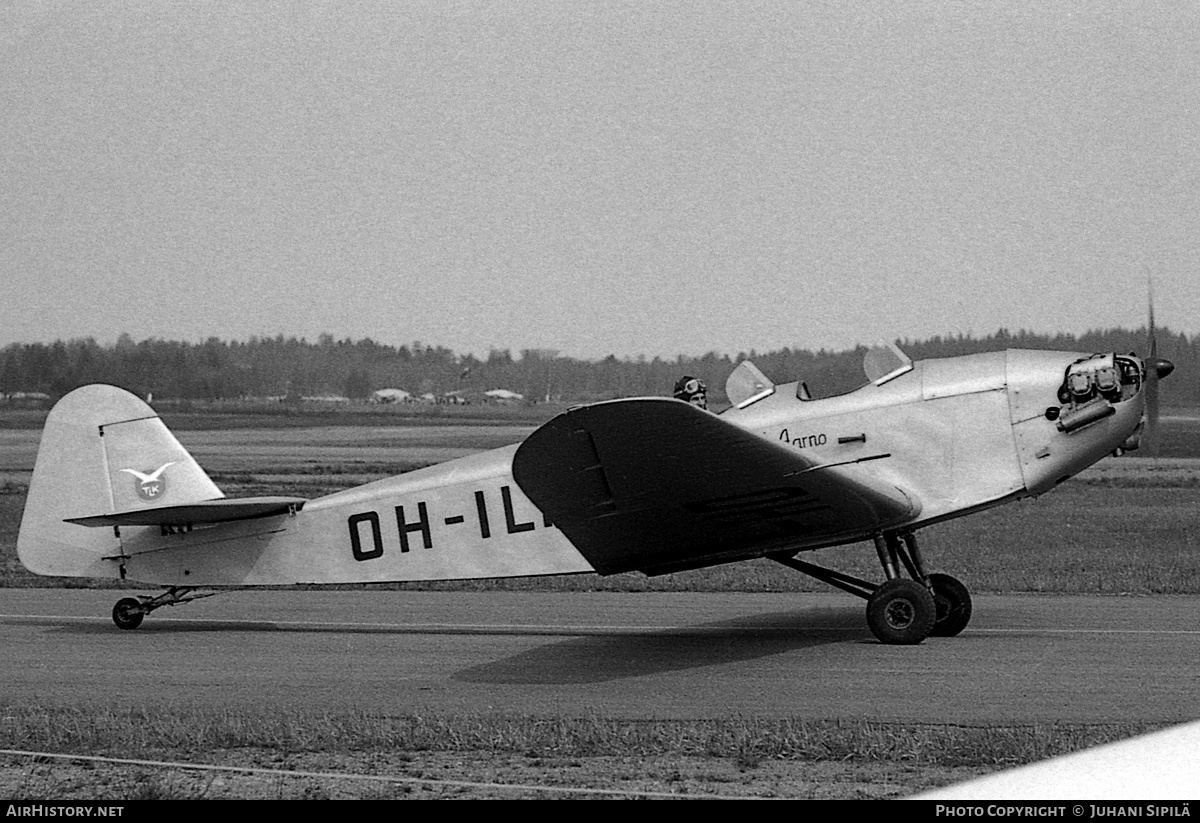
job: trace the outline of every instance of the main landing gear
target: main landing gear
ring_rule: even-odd
[[[971,618],[972,604],[968,589],[956,578],[943,574],[927,574],[913,533],[892,531],[875,536],[876,549],[887,580],[880,585],[782,555],[771,555],[777,562],[867,600],[867,622],[873,634],[881,643],[907,645],[920,643],[928,636],[955,636],[965,628]],[[900,577],[901,565],[911,579]]]
[[[162,594],[155,597],[144,596],[122,598],[113,606],[112,619],[117,627],[124,630],[132,630],[140,626],[145,616],[154,610],[163,606],[172,606],[211,596],[218,592],[198,592],[194,589],[185,587],[172,587]]]

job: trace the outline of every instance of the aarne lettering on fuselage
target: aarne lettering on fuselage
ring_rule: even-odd
[[[790,444],[801,449],[817,446],[825,445],[827,442],[827,435],[823,433],[803,435],[793,438],[789,435],[789,430],[785,427],[780,433],[779,440]]]

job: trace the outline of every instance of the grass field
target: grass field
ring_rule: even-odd
[[[553,720],[488,714],[382,716],[366,713],[313,716],[300,713],[259,714],[118,708],[106,711],[9,707],[0,720],[0,747],[257,768],[270,774],[213,773],[133,764],[0,761],[0,794],[12,800],[44,797],[179,799],[227,797],[340,798],[528,798],[564,796],[560,791],[499,789],[484,784],[604,789],[622,796],[726,796],[846,799],[901,796],[1126,737],[1146,729],[1135,725],[1073,727],[1058,725],[994,728],[733,717],[714,721],[629,721],[596,716]],[[296,775],[284,772],[321,772],[363,776],[400,775],[401,782]]]
[[[1008,505],[922,530],[919,535],[931,566],[962,578],[973,591],[1162,594],[1200,594],[1200,460],[1174,456],[1155,459],[1108,458],[1041,498]],[[178,433],[181,439],[229,496],[284,494],[310,498],[469,453],[517,442],[532,429],[531,425],[463,423],[451,425],[368,428],[341,426],[217,430],[203,426]],[[426,588],[450,589],[736,591],[821,591],[825,586],[764,559],[653,578],[638,574],[426,584]],[[24,571],[15,557],[15,540],[37,444],[36,430],[0,430],[0,586],[82,585],[78,582],[35,577]],[[870,579],[880,576],[874,550],[868,543],[808,553],[805,559]],[[1181,424],[1163,423],[1170,442],[1183,442],[1194,420]]]
[[[408,404],[382,405],[360,402],[348,404],[307,403],[289,404],[258,401],[223,401],[208,403],[179,401],[154,403],[155,409],[173,431],[206,430],[227,430],[240,428],[295,429],[326,427],[438,426],[460,424],[537,425],[566,410],[570,405],[560,403],[496,405],[442,405]],[[49,409],[10,408],[0,404],[0,429],[31,429],[41,431]]]
[[[1133,476],[1120,481],[1076,479],[1042,499],[1017,503],[923,530],[920,535],[930,565],[959,577],[974,591],[1127,594],[1200,594],[1200,486],[1138,486],[1144,478]],[[647,591],[822,591],[825,585],[764,559],[657,577],[633,573],[606,577],[593,575],[415,584],[386,584],[396,588],[446,590]],[[0,586],[113,586],[110,582],[37,577],[25,571],[16,558],[15,543],[24,501],[23,488],[0,494]],[[803,559],[869,579],[881,576],[872,545],[859,544],[804,554]],[[274,493],[307,495],[336,486],[337,475],[323,475],[320,481],[267,486],[253,477],[243,482],[217,482],[232,493]]]
[[[895,797],[998,769],[1146,731],[1139,725],[982,728],[734,718],[708,723],[565,717],[558,722],[496,715],[405,716],[198,713],[174,708],[137,707],[98,712],[59,707],[3,705],[0,747],[225,763],[313,771],[371,772],[491,782],[617,787],[631,797],[647,792],[798,797]],[[1038,500],[1024,501],[926,529],[920,534],[930,565],[960,577],[973,591],[1121,594],[1200,594],[1200,421],[1182,418],[1164,421],[1163,458],[1108,459]],[[537,420],[437,420],[435,425],[397,424],[367,427],[326,420],[299,426],[257,417],[233,431],[204,419],[173,421],[182,440],[230,496],[272,493],[312,497],[466,453],[518,441]],[[0,794],[12,797],[536,797],[541,793],[414,783],[361,782],[297,777],[218,777],[159,767],[73,764],[13,759],[0,761]],[[761,560],[654,578],[635,574],[396,586],[400,588],[573,590],[802,591],[826,587],[769,561]],[[93,585],[31,576],[16,560],[15,542],[38,433],[35,428],[0,429],[0,586]],[[873,547],[862,544],[810,553],[804,559],[871,579],[880,578]]]

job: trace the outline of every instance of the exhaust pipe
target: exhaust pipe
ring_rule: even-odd
[[[1101,398],[1097,399],[1083,405],[1062,413],[1058,420],[1057,428],[1064,433],[1071,433],[1115,413],[1116,409],[1108,401]]]

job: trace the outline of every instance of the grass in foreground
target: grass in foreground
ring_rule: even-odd
[[[12,797],[80,792],[115,798],[296,797],[514,796],[509,789],[449,786],[452,781],[614,788],[631,796],[646,793],[805,797],[898,797],[1009,766],[1025,764],[1148,731],[1146,724],[1078,725],[1050,724],[990,728],[937,725],[735,717],[710,721],[627,720],[599,717],[549,718],[495,714],[323,714],[106,708],[7,707],[0,715],[0,748],[264,768],[430,778],[425,785],[289,777],[237,776],[182,772],[178,769],[12,759],[0,766],[0,790]]]
[[[1138,734],[1155,727],[1142,723],[1102,724],[1042,724],[996,727],[743,717],[714,720],[631,720],[605,717],[557,718],[502,714],[410,714],[397,716],[362,712],[327,714],[184,709],[8,706],[0,717],[0,748],[84,752],[160,749],[195,751],[244,748],[269,749],[287,753],[389,750],[510,754],[565,757],[685,755],[736,759],[746,764],[767,760],[893,762],[947,766],[1007,766],[1027,763]]]

